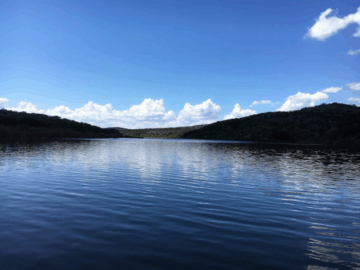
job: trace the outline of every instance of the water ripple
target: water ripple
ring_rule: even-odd
[[[118,139],[114,140],[73,140],[28,144],[0,145],[0,264],[9,269],[37,269],[42,267],[50,269],[78,269],[82,268],[101,269],[240,269],[268,268],[285,269],[333,269],[346,268],[355,269],[360,267],[360,180],[358,175],[360,154],[346,150],[323,149],[318,147],[282,146],[203,141]]]

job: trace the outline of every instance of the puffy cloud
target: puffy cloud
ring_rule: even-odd
[[[360,90],[360,83],[354,82],[353,83],[349,83],[345,85],[351,90],[356,91]]]
[[[141,104],[131,106],[128,110],[119,111],[113,108],[111,104],[101,105],[91,101],[80,108],[71,109],[63,105],[47,110],[38,109],[36,105],[29,102],[19,102],[17,107],[7,108],[16,111],[24,111],[30,113],[41,113],[53,116],[57,116],[81,122],[85,122],[103,127],[147,128],[148,127],[170,127],[190,125],[205,124],[213,122],[217,120],[221,110],[220,106],[213,103],[210,99],[200,104],[194,105],[186,103],[183,110],[182,109],[177,117],[172,110],[166,111],[163,99],[155,100],[149,98],[144,100]],[[0,106],[4,107],[8,99],[0,98]]]
[[[229,114],[224,117],[223,120],[226,120],[235,118],[239,118],[247,116],[256,114],[257,112],[255,110],[247,109],[241,109],[240,105],[238,104],[237,103],[234,107],[233,111]]]
[[[325,11],[321,13],[315,24],[310,28],[305,36],[322,41],[323,41],[337,33],[341,30],[345,28],[349,25],[354,23],[359,25],[356,31],[353,35],[355,37],[360,37],[360,6],[356,13],[350,14],[342,18],[335,16],[327,17],[332,13],[333,9],[329,8]]]
[[[163,99],[157,100],[153,100],[149,98],[143,101],[140,105],[134,105],[128,110],[123,112],[129,117],[134,117],[138,120],[155,121],[165,121],[174,120],[175,116],[174,112],[170,110],[170,111],[166,112]]]
[[[341,89],[342,91],[342,87],[330,87],[325,89],[324,89],[320,92],[327,93],[336,93],[340,91]]]
[[[43,110],[38,109],[35,105],[29,102],[26,102],[22,101],[20,102],[19,102],[17,107],[9,108],[10,110],[17,111],[23,111],[29,113],[45,113],[45,111]]]
[[[6,108],[5,107],[6,105],[9,100],[5,98],[1,98],[0,96],[0,109]]]
[[[217,105],[210,100],[212,99],[208,99],[202,103],[194,106],[189,103],[185,103],[183,110],[181,110],[176,120],[179,125],[190,125],[205,124],[213,122],[217,120],[220,113],[221,113],[221,109],[219,105]]]
[[[330,97],[325,93],[321,92],[317,92],[314,94],[312,94],[299,92],[296,94],[288,97],[284,104],[276,111],[289,111],[298,110],[305,107],[311,107],[315,106],[317,102],[328,99]]]
[[[360,49],[356,50],[349,49],[351,50],[348,51],[348,55],[351,55],[352,56],[360,54]]]
[[[358,97],[351,97],[347,99],[348,102],[353,103],[358,103],[360,107],[360,98]]]
[[[120,111],[113,108],[111,104],[101,105],[91,101],[82,107],[73,110],[68,107],[62,105],[51,109],[43,110],[39,109],[33,104],[29,102],[20,102],[17,107],[7,109],[17,111],[24,111],[30,113],[42,113],[53,116],[57,116],[77,121],[90,123],[96,125],[104,127],[113,126],[129,127],[130,128],[144,127],[161,126],[162,124],[172,120],[176,120],[174,112],[170,110],[166,112],[163,99],[153,100],[148,98],[138,105],[134,105],[128,110]]]

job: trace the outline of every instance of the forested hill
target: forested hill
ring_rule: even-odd
[[[49,116],[41,114],[18,112],[1,109],[0,112],[0,141],[14,141],[28,139],[45,139],[68,138],[117,138],[124,137],[118,130],[112,129],[104,129],[99,127],[62,118],[55,116]]]
[[[317,106],[290,112],[272,112],[259,114],[237,119],[233,119],[214,123],[197,130],[190,131],[184,134],[182,138],[203,139],[226,140],[256,141],[262,142],[297,143],[313,143],[351,147],[352,146],[360,146],[360,108],[354,105],[350,105],[335,103],[330,104],[324,104]]]

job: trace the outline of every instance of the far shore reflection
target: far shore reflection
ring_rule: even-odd
[[[180,237],[187,248],[193,248],[192,252],[209,245],[216,251],[220,247],[228,252],[239,250],[247,256],[267,245],[274,250],[279,259],[291,248],[300,254],[292,254],[294,262],[287,264],[306,262],[303,268],[312,269],[355,268],[360,266],[360,180],[359,175],[360,153],[348,150],[328,149],[318,146],[278,145],[213,141],[145,139],[103,139],[99,140],[67,140],[54,142],[5,144],[0,144],[0,172],[4,177],[0,182],[0,203],[7,201],[0,208],[12,226],[3,223],[0,227],[6,234],[0,235],[0,240],[13,246],[12,253],[22,249],[22,242],[33,241],[35,236],[27,226],[44,229],[44,223],[56,227],[43,211],[46,204],[52,205],[46,211],[58,211],[53,219],[68,215],[69,223],[75,222],[66,233],[82,239],[76,232],[93,225],[91,232],[108,233],[103,239],[96,234],[91,236],[91,241],[109,241],[109,246],[117,244],[111,240],[120,231],[123,237],[135,250],[141,248],[136,244],[144,241],[152,248],[159,248],[160,244],[152,246],[163,235]],[[14,215],[19,210],[29,221],[21,232],[16,231],[18,221]],[[11,241],[17,235],[23,235],[16,244]],[[61,243],[61,229],[54,234]],[[69,210],[57,209],[68,202]],[[170,256],[169,250],[160,249],[164,256]],[[143,237],[134,242],[130,235]],[[70,214],[77,209],[79,210],[74,219]],[[38,209],[40,217],[35,213],[29,214],[34,209]],[[27,208],[29,203],[35,203],[37,207]],[[98,225],[96,219],[108,221]],[[171,256],[179,251],[175,245]],[[162,244],[170,246],[167,237]],[[24,206],[19,208],[19,201],[24,201]],[[98,226],[105,226],[105,231],[99,230]],[[115,222],[109,219],[113,214]]]

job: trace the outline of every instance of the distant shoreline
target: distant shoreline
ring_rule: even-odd
[[[289,112],[272,112],[259,114],[241,118],[221,121],[210,124],[185,127],[163,128],[129,129],[119,127],[115,128],[103,128],[58,117],[39,114],[30,114],[23,112],[16,112],[4,110],[0,110],[0,142],[33,141],[56,140],[62,139],[121,138],[187,139],[238,141],[266,144],[317,145],[353,148],[360,148],[360,107],[336,103],[331,103]]]

